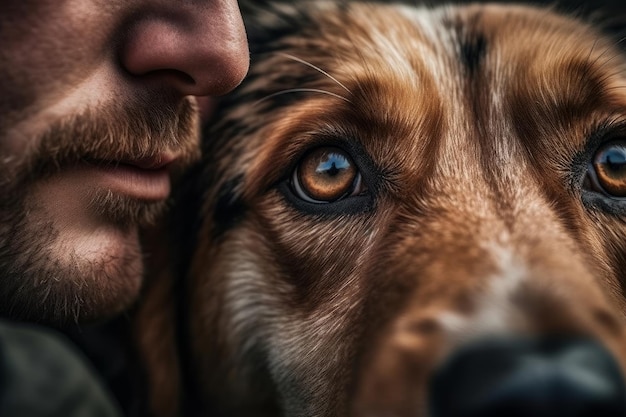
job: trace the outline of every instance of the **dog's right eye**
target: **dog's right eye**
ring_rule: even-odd
[[[305,201],[318,204],[335,202],[347,197],[362,194],[366,190],[361,175],[356,165],[345,151],[335,147],[322,147],[309,152],[300,162],[294,171],[292,178],[292,187],[295,195]]]
[[[621,198],[626,197],[626,143],[623,141],[614,141],[605,145],[596,152],[592,165],[593,169],[593,179],[597,186],[608,195]]]

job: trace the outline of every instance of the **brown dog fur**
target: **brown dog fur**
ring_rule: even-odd
[[[153,384],[155,415],[176,415],[181,385],[186,411],[216,409],[232,416],[312,416],[423,415],[427,378],[451,350],[471,339],[502,334],[546,335],[551,334],[586,335],[601,341],[626,366],[624,279],[626,232],[624,201],[603,194],[589,182],[590,159],[605,142],[624,140],[626,132],[626,63],[612,41],[588,24],[544,10],[521,6],[478,5],[430,9],[402,6],[310,2],[308,6],[262,5],[248,13],[253,60],[249,79],[222,103],[214,128],[205,134],[204,159],[180,195],[171,235],[175,255],[168,272],[153,280],[138,318],[138,332]],[[311,149],[325,146],[343,148],[361,172],[366,189],[357,195],[327,204],[302,203],[294,193],[292,172]]]

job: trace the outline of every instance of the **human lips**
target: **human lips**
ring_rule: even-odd
[[[169,166],[178,159],[175,154],[165,153],[152,157],[132,159],[128,158],[117,161],[98,160],[90,162],[85,168],[95,187],[105,189],[117,194],[143,201],[158,201],[166,199],[169,195],[171,187],[169,173]]]

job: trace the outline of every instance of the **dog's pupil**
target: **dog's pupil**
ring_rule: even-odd
[[[598,170],[599,177],[608,177],[612,179],[626,179],[626,153],[626,147],[619,145],[610,145],[601,150],[596,158],[596,167]]]
[[[339,171],[339,169],[337,168],[335,163],[333,161],[331,168],[327,171],[328,175],[333,176],[337,175],[337,174]]]
[[[596,155],[594,162],[594,167],[599,183],[606,192],[613,196],[622,197],[626,197],[626,147],[620,143],[612,143],[601,149]]]
[[[611,171],[615,171],[618,172],[623,171],[626,166],[626,150],[622,147],[614,147],[607,152],[606,157],[606,161]]]
[[[346,153],[340,149],[332,147],[323,147],[314,150],[303,159],[298,169],[298,180],[307,196],[315,200],[329,202],[337,200],[349,193],[357,173],[356,167]]]
[[[331,177],[336,177],[342,170],[350,169],[350,164],[345,157],[342,156],[335,153],[330,153],[325,161],[321,162],[316,171],[318,173],[322,173]]]

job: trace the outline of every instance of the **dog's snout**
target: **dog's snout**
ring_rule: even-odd
[[[596,342],[584,340],[509,340],[501,339],[478,342],[462,348],[441,367],[431,381],[429,402],[432,417],[621,417],[626,416],[626,393],[623,380],[617,364],[609,353]]]

